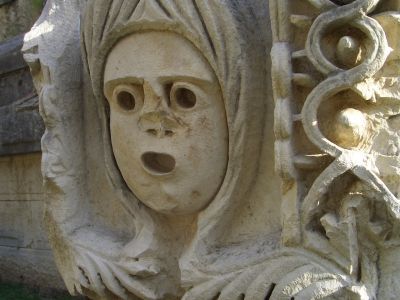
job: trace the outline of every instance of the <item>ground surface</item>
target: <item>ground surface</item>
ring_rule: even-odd
[[[45,295],[37,290],[26,287],[22,285],[14,284],[10,284],[0,283],[0,300],[76,300],[77,298],[66,295],[60,295],[59,293],[51,295],[47,292]]]

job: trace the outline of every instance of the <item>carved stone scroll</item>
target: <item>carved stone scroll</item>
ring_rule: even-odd
[[[396,286],[390,287],[396,280],[397,272],[387,270],[385,255],[390,255],[391,260],[398,251],[398,239],[399,201],[396,196],[397,190],[399,157],[396,148],[398,143],[396,119],[398,115],[398,78],[397,61],[398,41],[393,38],[393,32],[397,31],[398,1],[310,1],[294,3],[279,1],[272,3],[276,13],[273,22],[275,42],[272,53],[273,61],[286,61],[288,65],[277,65],[273,68],[276,107],[275,112],[277,139],[276,145],[278,169],[284,177],[283,204],[283,244],[292,247],[302,247],[323,257],[327,257],[347,274],[352,292],[362,299],[394,299]]]

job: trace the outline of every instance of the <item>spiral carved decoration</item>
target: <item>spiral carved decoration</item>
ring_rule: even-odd
[[[342,147],[329,140],[320,130],[317,114],[320,107],[325,101],[339,92],[353,88],[356,84],[374,76],[384,65],[390,52],[384,31],[378,22],[367,15],[379,4],[380,0],[359,0],[341,6],[328,1],[318,1],[319,7],[331,7],[327,11],[318,16],[311,27],[306,44],[307,57],[312,63],[326,78],[311,91],[306,100],[302,110],[302,123],[306,134],[310,141],[316,145],[319,149],[335,158],[334,162],[325,170],[315,182],[303,204],[303,212],[309,212],[316,207],[319,197],[310,197],[315,196],[314,192],[319,193],[335,178],[350,170],[362,180],[379,190],[383,195],[391,214],[396,218],[400,218],[400,206],[398,200],[388,189],[385,185],[368,166],[372,164],[370,155],[357,150],[349,150]],[[328,29],[343,24],[357,28],[366,35],[367,54],[360,64],[346,70],[337,66],[326,58],[321,48],[321,40]],[[313,215],[306,215],[306,225]]]
[[[321,132],[318,127],[317,112],[319,107],[324,100],[341,91],[348,89],[367,78],[372,76],[381,69],[384,64],[389,53],[388,45],[386,40],[385,33],[377,21],[366,15],[379,3],[379,0],[366,1],[364,0],[359,0],[343,6],[337,6],[320,15],[314,22],[311,28],[307,39],[306,48],[308,58],[319,71],[329,77],[322,82],[310,93],[302,110],[303,121],[303,125],[307,135],[312,142],[325,152],[336,158],[346,151],[339,146],[329,141]],[[344,23],[356,27],[366,34],[369,39],[375,41],[369,43],[368,55],[361,64],[348,70],[344,70],[336,66],[325,57],[322,51],[320,42],[328,27]]]
[[[391,120],[396,119],[400,111],[397,93],[398,89],[398,71],[391,68],[398,63],[398,38],[394,37],[397,28],[399,3],[395,1],[377,0],[306,0],[295,3],[288,1],[278,1],[271,6],[271,10],[277,14],[272,18],[275,42],[271,60],[284,61],[284,54],[288,52],[289,65],[281,64],[273,69],[276,107],[275,112],[276,152],[277,168],[283,179],[283,245],[289,247],[302,247],[323,257],[327,257],[354,280],[350,285],[361,287],[365,292],[361,299],[391,299],[387,293],[378,290],[386,279],[378,278],[376,257],[380,254],[379,247],[395,247],[399,244],[396,230],[400,215],[400,203],[396,186],[399,177],[388,168],[398,168],[399,156],[396,149],[397,139],[391,132],[399,131]],[[386,216],[378,221],[385,226],[377,230],[375,217],[378,210],[384,211]],[[286,79],[289,74],[291,78],[290,84]]]

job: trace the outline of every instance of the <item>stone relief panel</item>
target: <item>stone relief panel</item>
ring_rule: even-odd
[[[397,64],[398,40],[392,36],[398,29],[398,13],[400,1],[313,1],[273,2],[276,14],[272,21],[274,33],[273,62],[284,61],[283,69],[282,64],[273,66],[273,77],[276,104],[275,120],[277,168],[284,180],[282,215],[283,219],[282,242],[287,247],[300,247],[326,258],[342,270],[346,289],[358,299],[395,299],[398,294],[396,283],[398,274],[394,265],[398,254],[398,229],[399,211],[397,166],[399,161],[397,150],[398,138],[396,120],[398,116],[398,75]],[[387,264],[388,259],[393,260],[391,268]],[[315,295],[325,293],[314,289]]]
[[[325,0],[272,1],[89,0],[85,1],[48,1],[44,13],[25,39],[25,58],[30,65],[40,97],[40,108],[46,127],[43,143],[43,170],[47,195],[46,222],[59,269],[71,293],[80,293],[96,299],[397,299],[399,201],[397,197],[398,167],[397,39],[399,1],[378,0],[334,1]],[[273,152],[275,156],[275,174],[272,160]]]

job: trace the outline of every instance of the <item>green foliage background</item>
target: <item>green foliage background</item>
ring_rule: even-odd
[[[45,3],[45,0],[32,0],[32,2],[35,8],[38,9],[42,9]]]

